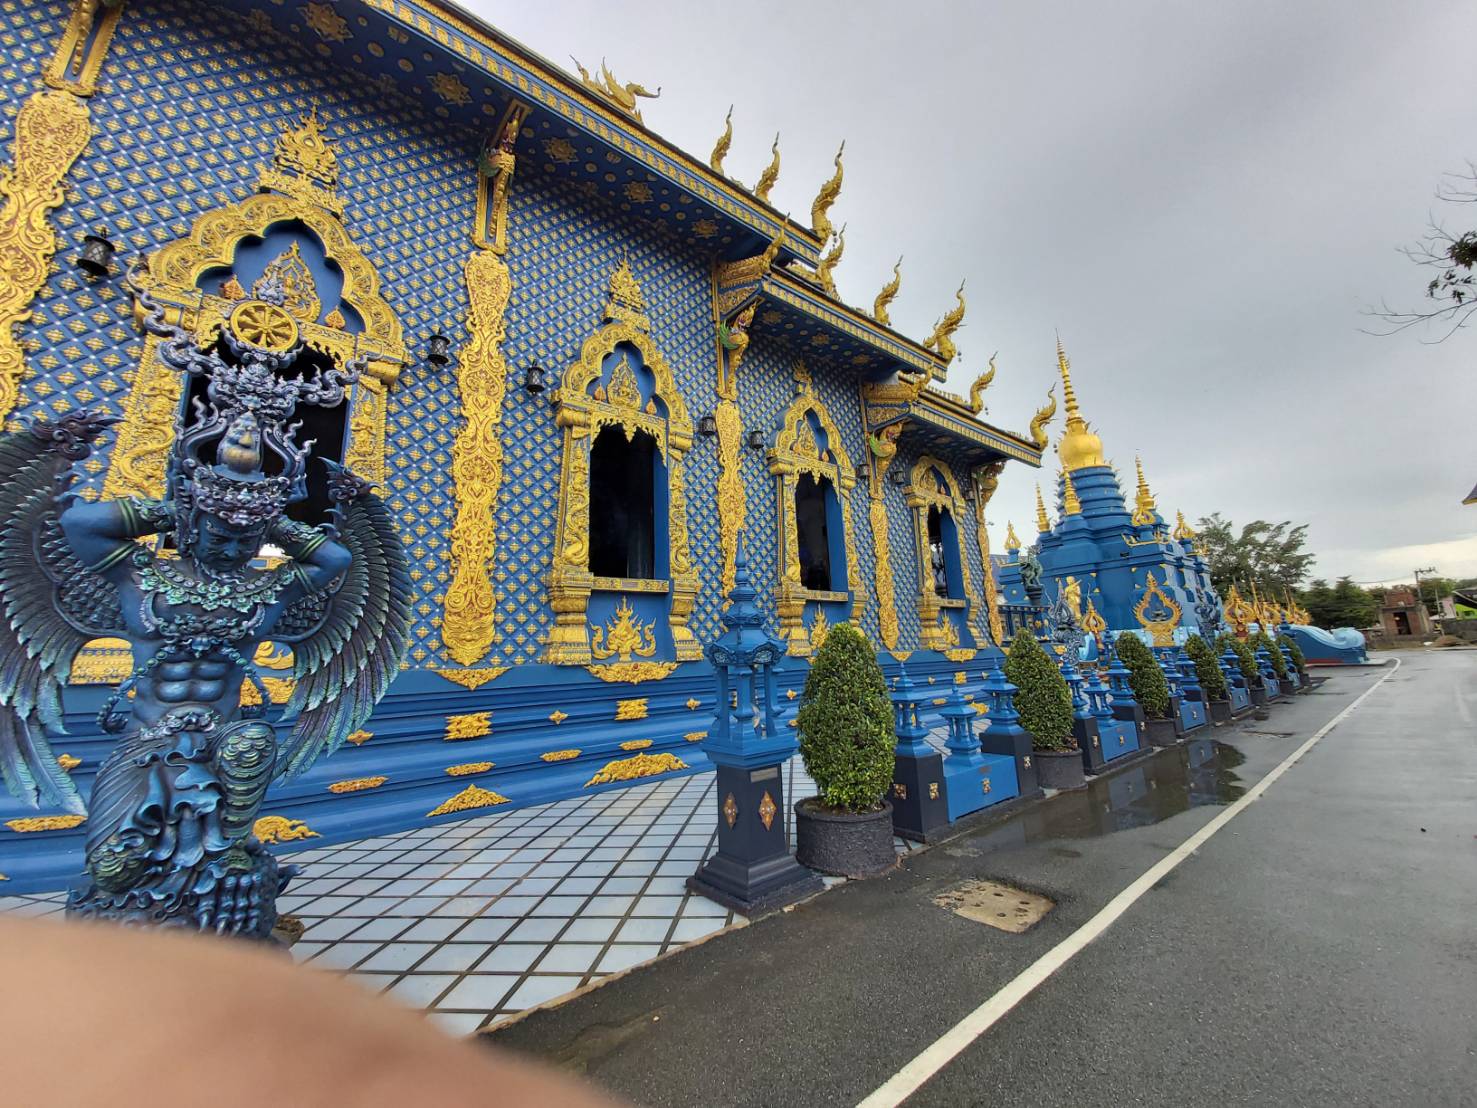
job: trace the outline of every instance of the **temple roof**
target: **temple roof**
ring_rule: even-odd
[[[244,14],[255,28],[309,43],[335,65],[423,101],[429,112],[481,134],[491,133],[514,100],[530,107],[518,149],[519,161],[548,164],[552,175],[566,177],[631,212],[634,218],[659,223],[693,244],[711,244],[726,259],[756,255],[786,224],[781,213],[737,183],[653,132],[639,119],[639,85],[610,81],[634,107],[626,111],[601,85],[609,70],[583,81],[470,14],[442,0],[367,0],[281,5],[264,0],[225,0],[225,6]],[[823,243],[815,230],[790,223],[780,256],[782,263],[796,257],[814,265]]]

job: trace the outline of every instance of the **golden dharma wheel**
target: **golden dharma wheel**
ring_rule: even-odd
[[[292,349],[298,341],[299,331],[297,323],[284,308],[262,301],[248,301],[237,306],[230,315],[228,325],[233,335],[242,342],[273,352],[285,352]]]

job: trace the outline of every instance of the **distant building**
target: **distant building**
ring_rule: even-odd
[[[1418,598],[1413,590],[1408,588],[1395,588],[1387,592],[1380,610],[1380,624],[1386,637],[1390,639],[1428,638],[1432,633],[1430,618],[1425,606]]]

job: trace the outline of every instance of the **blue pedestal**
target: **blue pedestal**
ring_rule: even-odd
[[[1139,735],[1136,723],[1131,720],[1112,720],[1107,722],[1099,721],[1099,735],[1103,760],[1107,764],[1136,752],[1140,749]]]
[[[1179,714],[1182,731],[1187,732],[1206,726],[1208,722],[1206,707],[1203,702],[1186,699],[1182,699],[1179,705]]]
[[[953,821],[984,808],[1018,796],[1019,790],[1015,759],[1009,756],[979,753],[973,756],[950,756],[944,763],[945,792],[947,798],[949,819]]]

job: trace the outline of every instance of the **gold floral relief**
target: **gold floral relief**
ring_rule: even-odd
[[[949,618],[935,591],[928,539],[928,514],[930,507],[949,512],[955,523],[956,539],[965,592],[972,611],[978,612],[981,604],[973,585],[971,569],[960,525],[966,509],[966,503],[951,467],[931,455],[921,455],[914,464],[904,498],[913,515],[917,570],[917,605],[921,626],[922,648],[943,651],[960,646],[958,629]],[[934,471],[942,476],[945,488],[941,490],[931,475]]]
[[[500,347],[507,331],[504,316],[511,292],[511,277],[506,263],[490,250],[477,249],[468,257],[465,270],[469,307],[467,324],[470,338],[458,371],[458,385],[464,422],[452,448],[452,471],[458,505],[451,535],[452,581],[446,594],[441,636],[450,656],[462,666],[481,661],[496,640],[495,613],[496,599],[492,577],[496,538],[495,511],[503,475],[503,449],[500,433],[507,369]]]
[[[629,758],[609,762],[586,782],[586,787],[632,780],[688,768],[687,764],[673,754],[663,753],[655,755],[637,754]]]
[[[16,115],[12,163],[0,169],[0,422],[16,407],[24,365],[24,353],[13,331],[16,325],[32,318],[31,304],[46,280],[57,245],[56,234],[49,221],[49,214],[65,200],[61,182],[90,140],[90,115],[85,102],[66,92],[44,89],[27,99]]]

